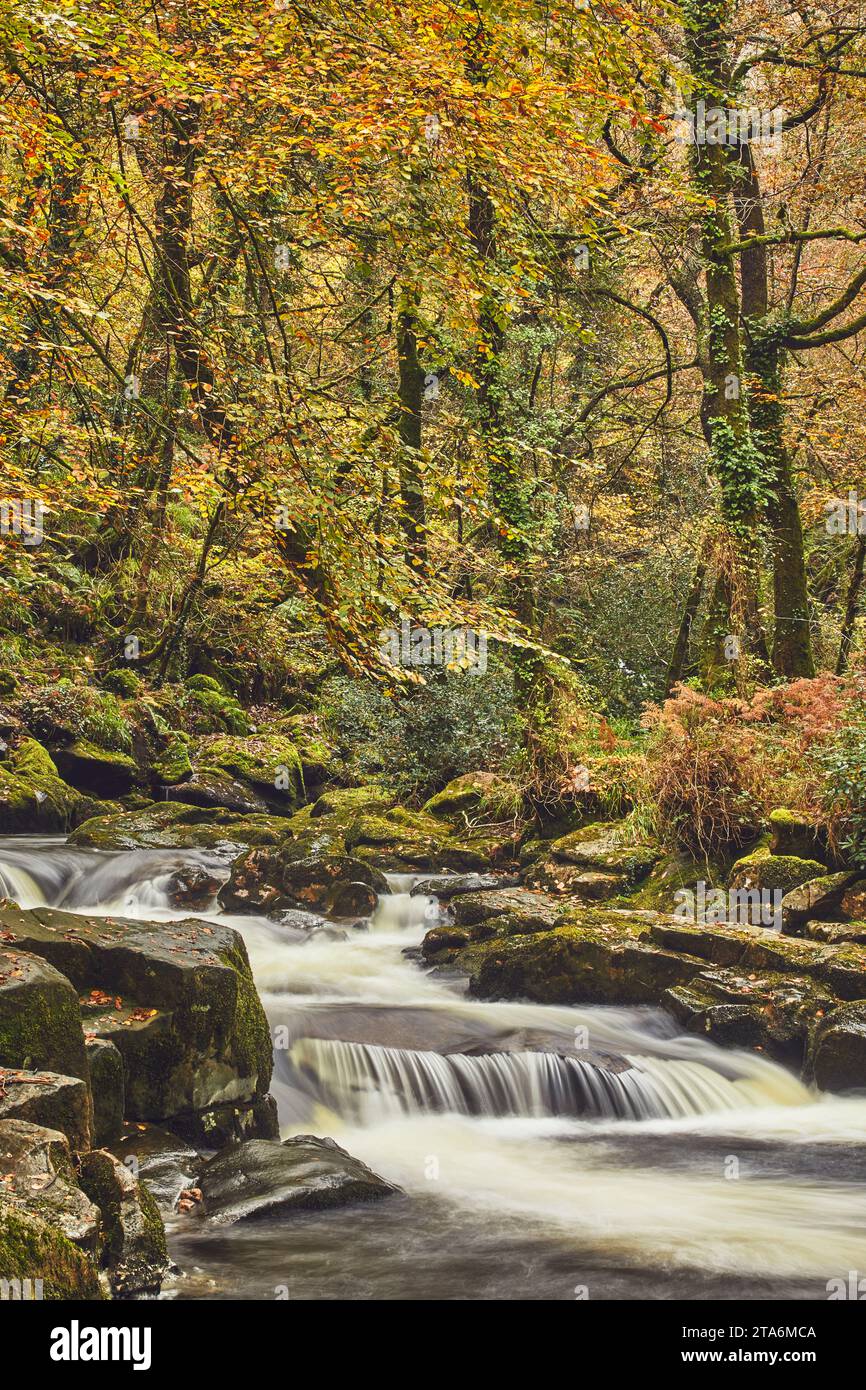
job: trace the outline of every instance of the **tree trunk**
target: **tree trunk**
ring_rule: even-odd
[[[858,539],[854,566],[848,591],[839,651],[835,674],[842,675],[846,671],[853,641],[854,628],[858,612],[860,592],[864,575],[864,562],[866,562],[866,536],[860,535]]]
[[[706,564],[699,562],[684,607],[682,616],[665,681],[664,693],[666,698],[672,694],[674,686],[682,680],[688,659],[691,632],[698,609],[703,591],[706,574]]]

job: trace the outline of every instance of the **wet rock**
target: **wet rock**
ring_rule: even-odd
[[[781,903],[783,932],[790,935],[798,935],[811,918],[825,918],[831,916],[839,905],[847,889],[856,882],[858,875],[849,872],[812,876],[785,894]]]
[[[91,1036],[86,1039],[86,1053],[93,1106],[93,1144],[99,1148],[117,1138],[123,1127],[125,1104],[125,1087],[123,1062],[121,1054],[114,1044],[106,1039]]]
[[[200,863],[188,863],[175,870],[170,877],[165,890],[172,906],[186,908],[195,911],[204,911],[212,904],[218,889],[226,877],[225,869]]]
[[[294,933],[307,934],[315,932],[328,926],[327,918],[317,913],[303,909],[295,908],[284,908],[270,914],[270,919],[280,926]]]
[[[315,1210],[384,1198],[399,1191],[337,1145],[334,1140],[302,1135],[279,1143],[252,1141],[220,1154],[205,1167],[198,1183],[203,1195],[202,1213],[219,1225],[276,1213],[288,1215],[295,1211]]]
[[[866,948],[858,945],[850,944],[825,949],[824,957],[815,972],[816,977],[841,1000],[848,1001],[866,999]]]
[[[683,1027],[720,1045],[761,1050],[776,1060],[798,1069],[803,1063],[808,1032],[814,1022],[833,1002],[830,994],[813,980],[797,975],[767,975],[759,977],[732,969],[703,972],[687,984],[671,988],[661,999],[662,1004]]]
[[[860,921],[830,922],[812,921],[807,922],[805,926],[806,935],[812,940],[836,945],[855,944],[866,944],[866,920]]]
[[[820,1089],[840,1093],[866,1091],[866,1002],[851,1002],[838,1007],[817,1022],[811,1039],[808,1060],[808,1073]]]
[[[201,1161],[197,1150],[178,1136],[157,1126],[126,1125],[121,1137],[110,1146],[110,1151],[149,1191],[163,1212],[173,1212],[182,1191],[194,1186]]]
[[[79,1187],[67,1136],[61,1131],[19,1119],[1,1119],[0,1124],[0,1172],[4,1175],[3,1196],[11,1205],[43,1219],[86,1254],[96,1257],[99,1249],[101,1222],[100,1212]]]
[[[378,903],[378,893],[369,885],[362,882],[337,882],[329,892],[326,904],[327,910],[332,916],[340,918],[356,917],[368,917],[372,915]]]
[[[255,1139],[270,1140],[280,1137],[276,1103],[271,1095],[263,1095],[249,1102],[230,1102],[193,1112],[181,1112],[171,1118],[172,1128],[184,1139],[210,1149],[221,1149],[227,1145]]]
[[[50,1300],[98,1301],[103,1298],[95,1264],[54,1226],[34,1213],[20,1208],[4,1197],[0,1187],[0,1278],[24,1289],[24,1297],[35,1296],[34,1287],[41,1281],[40,1296]]]
[[[245,783],[218,769],[197,768],[185,782],[166,788],[166,800],[207,808],[221,808],[244,815],[266,815],[272,812],[272,803]]]
[[[559,921],[563,910],[561,902],[545,894],[520,888],[473,893],[457,896],[451,900],[451,907],[457,927],[474,928],[482,923],[490,929],[485,935],[527,933],[549,930]]]
[[[737,861],[732,868],[729,887],[734,890],[758,890],[764,892],[780,891],[784,895],[825,872],[825,866],[816,860],[792,856],[774,855],[767,849],[759,849]]]
[[[88,1074],[85,1054],[78,994],[68,979],[42,957],[42,951],[32,954],[23,948],[23,940],[10,926],[19,920],[20,909],[10,906],[0,913],[0,939],[11,943],[6,949],[0,949],[0,1066],[11,1068],[27,1067],[67,1073],[86,1078]]]
[[[61,1132],[75,1150],[85,1150],[90,1147],[92,1136],[92,1105],[88,1086],[82,1079],[53,1072],[22,1070],[0,1070],[0,1120],[17,1120]]]
[[[211,848],[235,854],[252,845],[277,845],[286,835],[286,824],[282,818],[270,815],[242,815],[223,809],[190,806],[179,802],[163,802],[115,816],[97,817],[78,826],[69,837],[70,844],[106,850],[125,850],[141,848]]]
[[[287,907],[326,908],[336,885],[351,882],[365,884],[376,892],[387,892],[387,882],[382,873],[364,861],[339,853],[309,853],[310,843],[305,839],[287,841],[277,849],[262,848],[249,851],[233,864],[230,878],[219,892],[219,902],[229,912],[263,911],[273,913]]]
[[[411,890],[412,895],[434,896],[446,902],[458,894],[466,894],[521,886],[518,876],[511,876],[488,874],[467,874],[451,873],[426,876],[415,883]]]
[[[81,1162],[80,1181],[83,1190],[102,1214],[101,1263],[107,1268],[113,1296],[120,1299],[158,1293],[169,1262],[164,1227],[156,1201],[144,1185],[136,1180],[129,1168],[107,1151],[98,1149],[83,1156]]]
[[[454,926],[440,926],[434,928],[425,935],[421,948],[424,959],[429,960],[435,960],[438,965],[444,959],[451,960],[456,952],[461,950],[468,945],[471,939],[469,930]]]
[[[139,770],[134,759],[124,753],[106,750],[84,739],[79,739],[69,745],[53,749],[53,757],[63,778],[78,790],[109,799],[125,795],[131,791],[139,776]]]
[[[114,1043],[123,1057],[127,1118],[160,1121],[182,1116],[193,1122],[199,1113],[224,1105],[246,1107],[266,1094],[273,1064],[269,1028],[254,985],[243,940],[231,927],[194,920],[154,923],[89,917],[46,909],[29,912],[9,907],[0,910],[1,927],[32,952],[42,955],[66,974],[87,1000],[87,1030]]]

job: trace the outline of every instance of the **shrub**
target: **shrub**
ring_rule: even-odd
[[[648,712],[643,723],[650,730],[642,802],[661,837],[711,856],[746,844],[764,829],[771,810],[783,805],[820,820],[827,806],[825,751],[836,747],[836,758],[844,758],[845,741],[839,742],[839,727],[857,694],[857,681],[823,674],[815,678],[758,690],[750,700],[710,698],[686,687],[662,706]]]
[[[842,724],[832,741],[817,754],[817,762],[823,777],[823,807],[829,822],[832,841],[837,850],[859,868],[866,868],[866,700],[857,700],[850,707]]]
[[[25,697],[21,703],[21,716],[38,739],[64,743],[83,738],[109,751],[129,753],[133,747],[131,730],[114,695],[65,680],[61,680]]]
[[[354,778],[381,777],[397,794],[423,800],[457,776],[477,770],[509,771],[520,736],[519,721],[513,710],[513,693],[510,673],[492,660],[485,675],[433,672],[426,683],[392,699],[383,695],[373,684],[339,674],[324,685],[321,713],[326,732],[334,741]]]
[[[747,844],[760,833],[765,813],[763,802],[756,790],[755,764],[759,756],[754,737],[746,731],[739,702],[713,700],[684,689],[677,698],[650,712],[645,720],[653,735],[647,754],[647,790],[653,826],[660,838],[709,857]]]

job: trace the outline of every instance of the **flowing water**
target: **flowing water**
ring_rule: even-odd
[[[360,1207],[260,1221],[207,1233],[175,1220],[169,1236],[181,1271],[164,1296],[181,1298],[420,1299],[741,1298],[825,1299],[828,1280],[866,1269],[866,1099],[813,1095],[785,1070],[757,1055],[724,1051],[697,1037],[679,1035],[667,1016],[652,1010],[477,1002],[466,997],[463,983],[430,975],[412,953],[441,911],[435,900],[412,894],[413,879],[395,876],[366,929],[305,936],[258,917],[199,914],[235,926],[244,937],[275,1040],[274,1083],[283,1133],[327,1134],[403,1189],[404,1195]],[[0,890],[21,903],[151,919],[191,914],[169,907],[173,874],[190,864],[212,869],[218,859],[205,851],[135,851],[115,854],[68,848],[60,840],[0,840]]]

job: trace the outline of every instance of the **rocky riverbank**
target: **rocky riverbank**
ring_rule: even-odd
[[[162,1216],[180,1210],[196,1220],[224,1222],[391,1195],[395,1189],[329,1140],[307,1135],[280,1145],[271,1081],[273,1042],[241,935],[229,924],[181,915],[208,909],[266,917],[297,940],[363,930],[391,874],[412,874],[416,891],[438,896],[443,912],[417,952],[419,966],[466,979],[473,997],[559,1004],[647,1005],[665,1010],[682,1031],[772,1057],[821,1089],[842,1092],[866,1088],[866,879],[835,860],[821,831],[780,810],[750,852],[713,865],[689,860],[579,805],[555,834],[523,815],[508,782],[485,772],[459,778],[416,810],[379,785],[341,786],[323,751],[285,734],[252,732],[219,707],[224,731],[190,735],[156,725],[125,754],[61,735],[42,743],[29,728],[8,729],[11,744],[0,770],[0,832],[21,834],[68,833],[64,877],[44,886],[44,903],[26,905],[11,853],[0,867],[7,896],[0,914],[0,1278],[42,1280],[46,1297],[130,1297],[157,1292],[168,1266]],[[120,882],[125,855],[152,854],[171,921],[80,911],[82,875],[93,875],[94,851]],[[197,701],[223,698],[204,684],[189,691]]]

